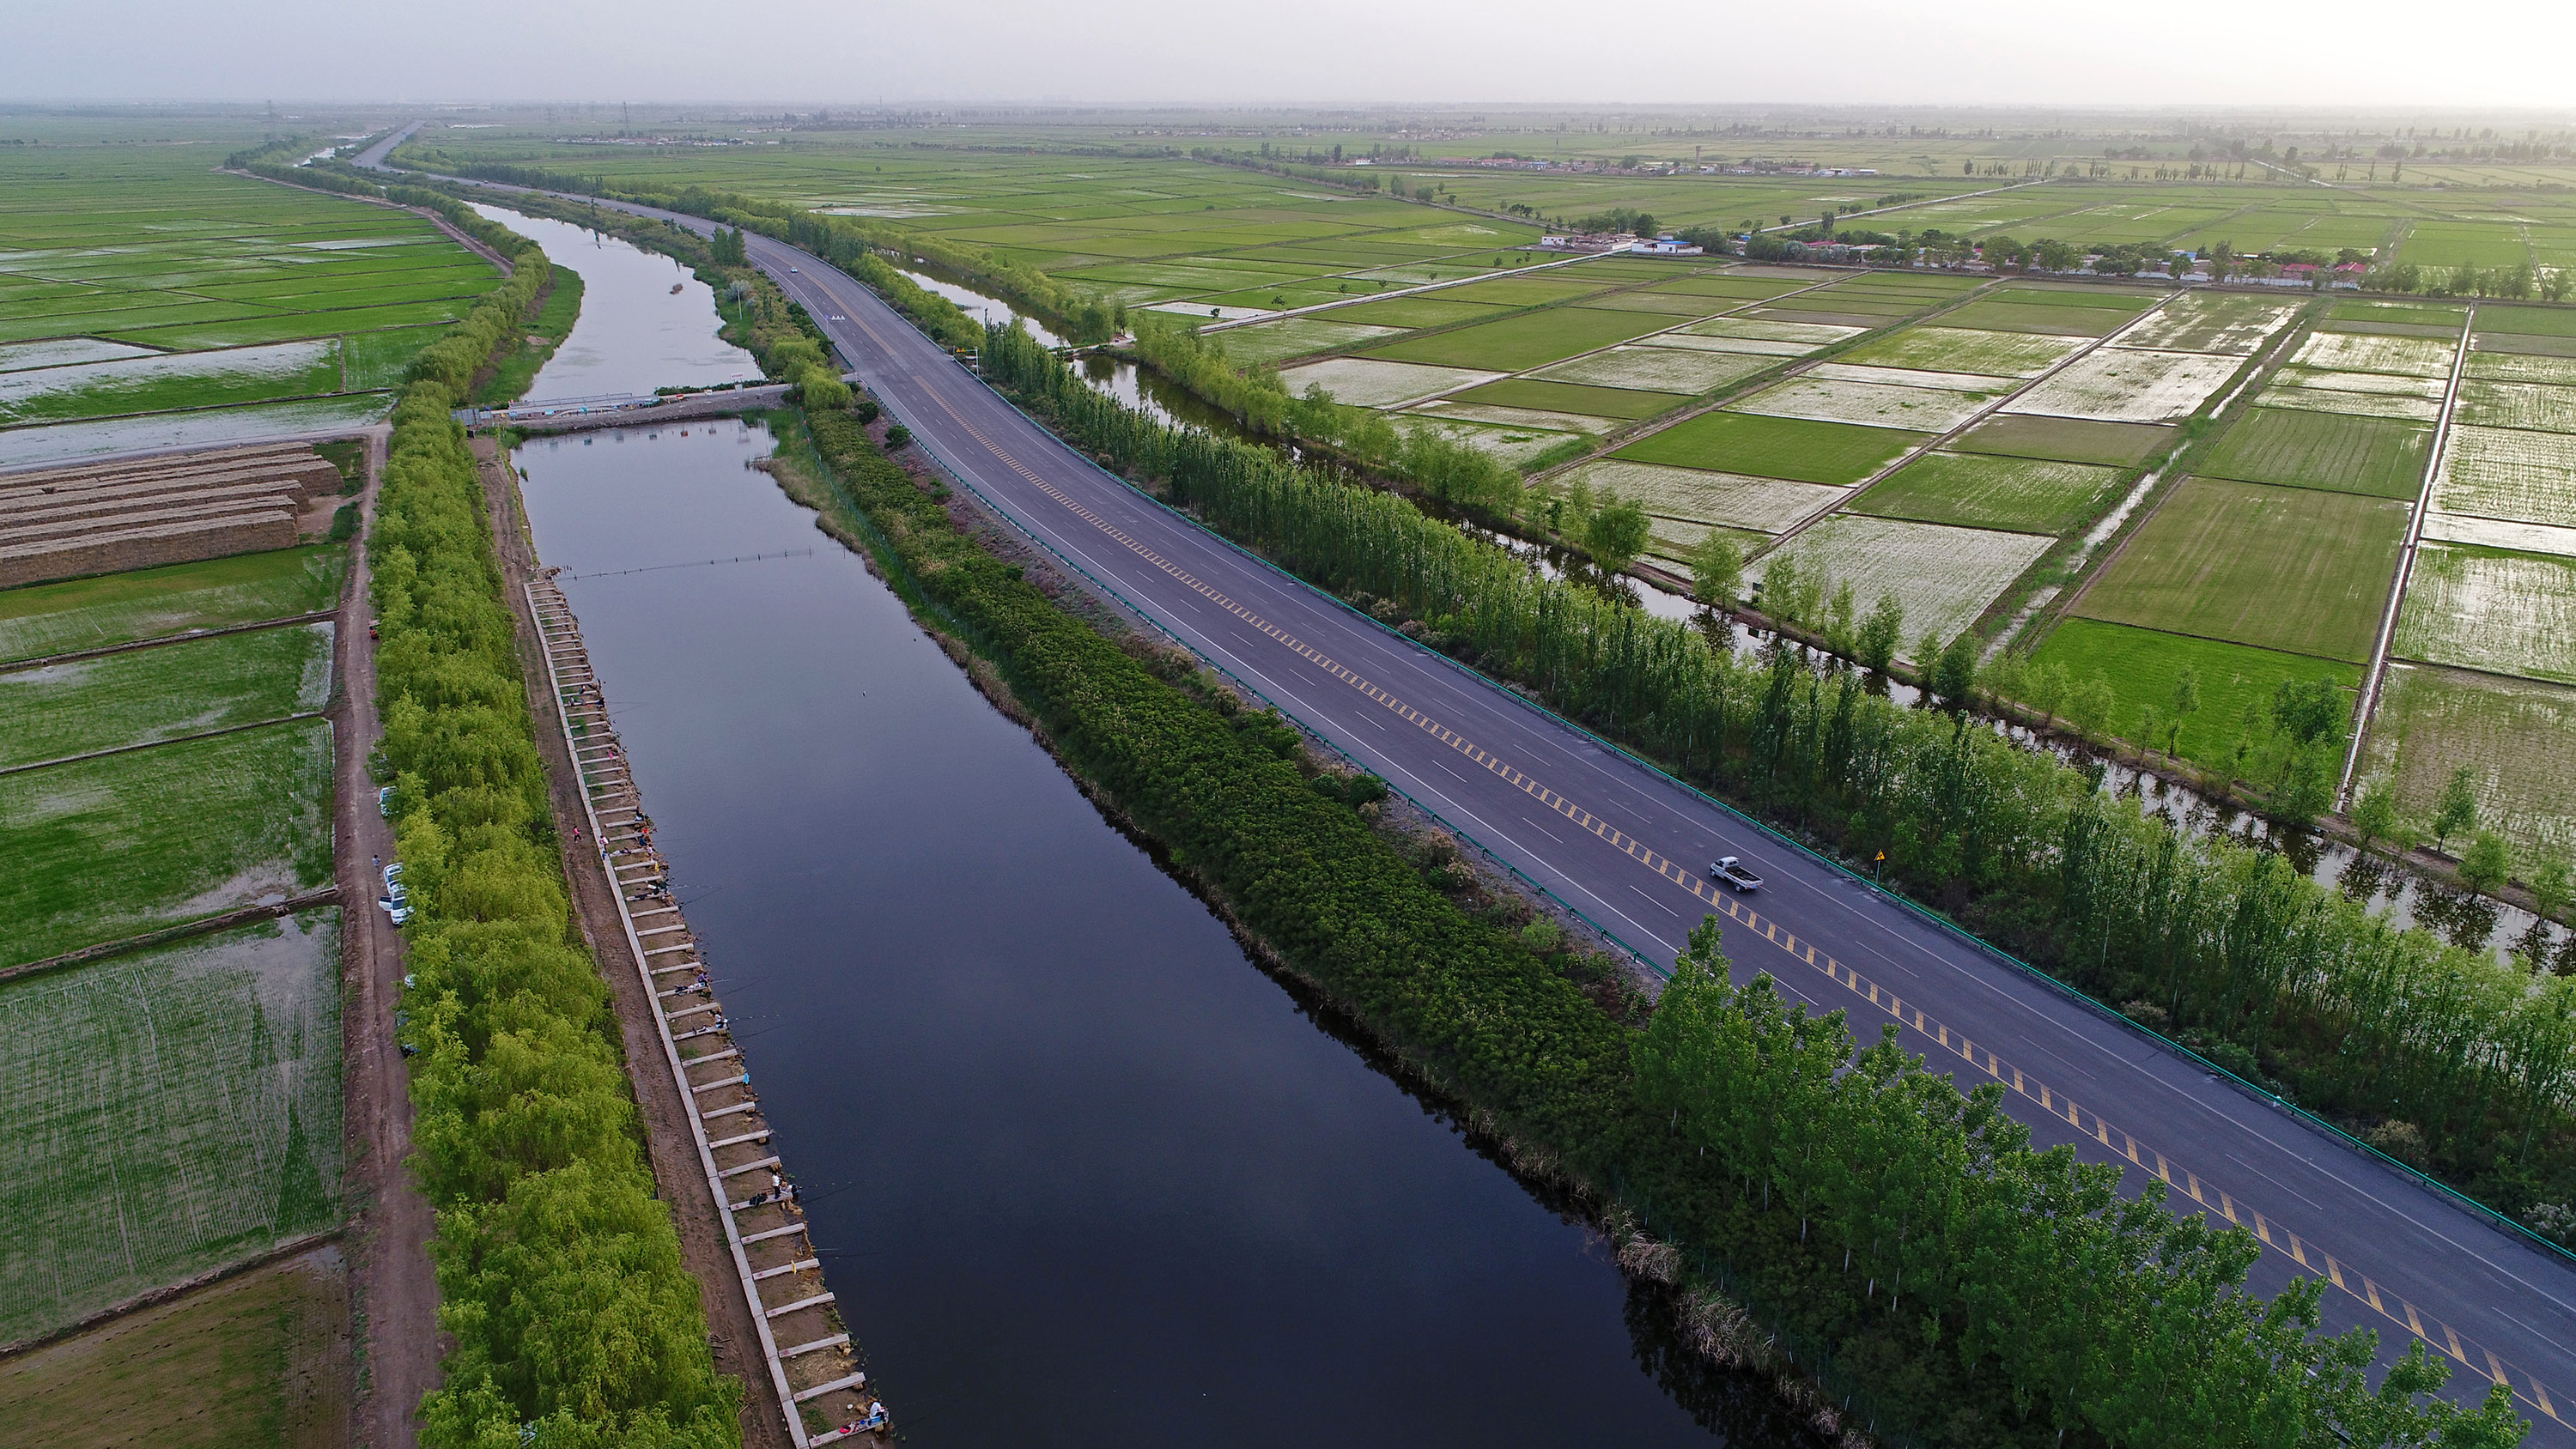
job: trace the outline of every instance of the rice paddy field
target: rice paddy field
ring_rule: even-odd
[[[39,1335],[132,1296],[337,1222],[339,1214],[341,1087],[338,912],[325,909],[0,985],[0,1086],[12,1102],[8,1128],[0,1139],[0,1210],[13,1226],[0,1255],[0,1342]]]
[[[2563,685],[2393,660],[2364,745],[2364,774],[2393,781],[2402,807],[2417,818],[2428,818],[2453,771],[2464,764],[2474,770],[2481,823],[2504,834],[2520,851],[2576,850],[2576,822],[2568,803],[2576,798],[2576,690]]]
[[[18,964],[316,888],[329,880],[331,861],[332,730],[325,720],[306,720],[0,775],[0,855],[12,863],[0,882],[0,966]]]
[[[1952,526],[1842,512],[1802,532],[1747,572],[1758,574],[1774,558],[1795,557],[1805,578],[1819,573],[1838,584],[1849,583],[1864,607],[1884,593],[1894,595],[1905,609],[1904,652],[1910,658],[1916,638],[1927,633],[1945,641],[1967,628],[2014,581],[2054,545],[2049,536]]]
[[[347,1265],[337,1245],[327,1244],[288,1260],[253,1270],[0,1362],[0,1443],[13,1448],[83,1442],[118,1446],[132,1441],[104,1426],[133,1426],[156,1449],[228,1449],[253,1444],[283,1449],[327,1449],[345,1443],[354,1385],[346,1372],[351,1324]]]
[[[2423,546],[2416,561],[2390,650],[2402,658],[2576,685],[2576,558],[2435,543]]]
[[[2369,658],[2407,525],[2407,504],[2353,494],[2194,477],[2183,481],[2095,578],[2071,612],[2086,618],[2361,664]]]
[[[0,591],[0,662],[33,659],[182,633],[291,617],[331,609],[338,599],[349,561],[345,548],[314,545]]]
[[[11,726],[0,738],[0,769],[23,767],[98,751],[134,747],[319,711],[331,691],[333,624],[321,623],[226,635],[39,668],[0,673],[0,714]]]
[[[32,440],[17,431],[92,419],[369,393],[391,387],[410,358],[501,281],[496,270],[418,215],[211,171],[227,144],[129,141],[110,147],[0,148],[0,429],[0,465],[63,456],[60,440]]]
[[[2099,674],[2112,688],[2115,701],[2109,728],[2120,736],[2136,737],[2145,707],[2164,710],[2185,667],[2197,672],[2199,708],[2185,718],[2178,737],[2178,755],[2213,770],[2229,768],[2241,720],[2248,706],[2263,707],[2282,683],[2302,684],[2328,677],[2345,689],[2357,688],[2363,672],[2356,665],[2077,616],[2063,620],[2031,655],[2033,665],[2057,665],[2079,682]]]

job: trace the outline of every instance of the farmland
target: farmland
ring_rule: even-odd
[[[125,1442],[102,1425],[141,1425],[160,1449],[226,1449],[252,1443],[286,1449],[328,1449],[346,1441],[352,1387],[337,1367],[349,1359],[350,1308],[347,1265],[336,1245],[325,1245],[286,1261],[241,1274],[196,1293],[127,1314],[95,1330],[0,1361],[0,1422],[13,1430],[12,1443]]]
[[[2365,770],[2394,783],[2402,806],[2418,819],[2430,818],[2438,796],[2457,767],[2471,768],[2480,819],[2522,849],[2576,850],[2576,822],[2568,805],[2576,796],[2576,691],[2558,684],[2503,678],[2422,664],[2393,663],[2365,745]]]
[[[1909,652],[1916,634],[1927,633],[1946,640],[1964,630],[2009,584],[2048,551],[2054,540],[2040,535],[1956,527],[1843,512],[1807,530],[1766,558],[1795,557],[1802,574],[1816,573],[1852,587],[1855,598],[1866,602],[1891,593],[1904,607]]]
[[[39,669],[0,673],[0,713],[12,726],[0,740],[0,769],[108,749],[139,745],[317,711],[329,693],[332,624],[320,623],[179,643]]]
[[[1908,465],[1855,500],[1851,511],[1926,522],[2059,535],[2081,526],[2107,505],[2120,477],[2117,469],[2108,466],[1935,451]]]
[[[2356,495],[2195,477],[2185,480],[2088,589],[2075,611],[2083,617],[2355,663],[2367,659],[2406,523],[2405,505]]]
[[[1848,487],[1887,465],[1929,435],[1892,429],[1722,411],[1692,418],[1618,451],[1616,458]]]
[[[2391,649],[2403,658],[2464,667],[2576,685],[2576,559],[2491,549],[2427,544],[2418,557]]]
[[[2205,475],[2239,481],[2348,492],[2376,497],[2413,499],[2420,490],[2431,447],[2431,429],[2399,421],[2260,406],[2234,427],[2198,466]]]
[[[13,1101],[9,1130],[0,1134],[0,1206],[13,1224],[13,1247],[0,1258],[0,1342],[43,1333],[129,1296],[337,1222],[341,1140],[337,920],[328,910],[239,929],[0,986],[0,1077]]]
[[[0,427],[27,428],[97,418],[350,395],[377,415],[402,366],[500,281],[495,270],[416,215],[213,172],[204,145],[123,145],[70,171],[32,151],[0,151],[0,374]],[[44,441],[10,434],[0,462],[54,456]]]
[[[348,561],[345,549],[315,545],[0,591],[0,661],[27,659],[269,619],[291,617],[330,608],[339,596]]]
[[[13,863],[0,885],[0,965],[10,965],[307,890],[328,882],[330,862],[331,728],[317,719],[0,776],[0,853]]]
[[[2350,664],[2080,617],[2065,619],[2031,655],[2033,665],[2057,665],[2078,682],[2099,673],[2114,692],[2110,729],[2134,736],[2144,707],[2165,708],[2184,669],[2196,672],[2200,705],[2183,720],[2177,753],[2215,771],[2230,769],[2243,718],[2267,706],[2278,686],[2329,678],[2345,689],[2359,684],[2360,670]]]
[[[2435,486],[2434,505],[2445,511],[2560,526],[2576,526],[2576,435],[2461,425],[2454,428],[2440,479]]]

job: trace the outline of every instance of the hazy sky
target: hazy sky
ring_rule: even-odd
[[[2564,0],[2351,0],[2329,5],[1945,5],[1913,0],[1836,0],[1830,4],[1540,4],[1530,0],[1319,0],[1257,5],[1156,0],[781,0],[711,6],[667,0],[461,0],[423,5],[351,4],[341,0],[10,0],[0,50],[0,99],[641,99],[830,102],[1051,99],[1091,102],[1796,102],[2549,108],[2576,122],[2576,5]]]

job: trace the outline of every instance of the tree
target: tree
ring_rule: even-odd
[[[2382,779],[2368,784],[2351,811],[2350,820],[2359,837],[2358,849],[2366,855],[2375,840],[2388,840],[2395,844],[2395,833],[2399,826],[2399,812],[2396,792],[2392,782]]]
[[[2187,664],[2177,673],[2167,708],[2169,712],[2166,723],[2166,753],[2170,761],[2177,752],[2179,734],[2190,716],[2200,708],[2200,675],[2196,666]]]
[[[1740,596],[1744,563],[1741,547],[1733,536],[1721,530],[1713,530],[1694,547],[1691,556],[1694,598],[1713,608],[1726,609]]]
[[[2065,709],[2068,722],[2081,737],[2096,737],[2106,728],[2117,707],[2116,692],[2105,676],[2098,671],[2069,691]]]
[[[800,376],[798,387],[804,406],[813,409],[841,409],[851,406],[852,392],[848,385],[828,368],[814,366]]]
[[[2272,724],[2297,746],[2315,746],[2341,734],[2349,709],[2343,697],[2343,687],[2328,675],[2303,684],[2285,680],[2276,687],[2271,704]]]
[[[1583,543],[1586,550],[1602,568],[1614,571],[1626,569],[1649,542],[1651,525],[1644,511],[1633,502],[1621,498],[1595,510],[1585,525]]]
[[[2528,871],[2528,881],[2539,915],[2544,919],[2555,919],[2566,909],[2571,891],[2571,868],[2567,854],[2550,848],[2540,854]]]
[[[1861,664],[1882,674],[1889,671],[1901,642],[1904,611],[1902,603],[1893,593],[1882,592],[1860,627],[1856,643],[1856,655]]]
[[[2456,868],[2463,883],[2482,893],[2493,894],[2510,879],[2512,863],[2510,847],[2500,834],[2492,830],[2479,830]]]
[[[2477,771],[2471,766],[2463,765],[2456,768],[2445,784],[2438,798],[2432,824],[2438,848],[2447,852],[2447,842],[2450,836],[2476,828],[2478,816],[2477,796],[2479,781]]]
[[[2069,678],[2063,663],[2048,661],[2030,668],[2026,677],[2025,702],[2040,713],[2043,728],[2050,727],[2068,698]]]
[[[1978,661],[1976,642],[1971,631],[1963,629],[1940,650],[1931,668],[1929,683],[1933,691],[1950,707],[1966,707],[1976,683]]]

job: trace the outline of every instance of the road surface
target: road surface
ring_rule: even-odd
[[[2257,1231],[2268,1246],[2250,1282],[2270,1294],[2296,1275],[2326,1276],[2325,1325],[2378,1329],[2384,1363],[2416,1335],[2455,1367],[2454,1392],[2476,1398],[2492,1378],[2508,1381],[2538,1444],[2576,1446],[2576,1265],[2242,1088],[1702,796],[1226,542],[1096,467],[1021,415],[856,280],[789,245],[750,234],[749,257],[812,313],[863,382],[941,463],[1035,536],[1213,662],[1642,954],[1668,962],[1703,915],[1721,910],[1738,979],[1764,969],[1819,1009],[1848,1008],[1863,1041],[1886,1019],[1903,1023],[1904,1044],[1971,1083],[1981,1074],[2001,1082],[2040,1146],[2069,1141],[2089,1160],[2121,1163],[2135,1188],[2158,1176],[2171,1183],[2178,1211],[2199,1205]],[[1768,882],[1758,897],[1736,898],[1705,881],[1709,861],[1742,855]],[[712,223],[644,207],[619,208],[708,232]]]

